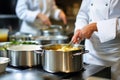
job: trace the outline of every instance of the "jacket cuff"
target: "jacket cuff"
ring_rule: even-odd
[[[115,18],[113,19],[105,20],[97,22],[98,35],[101,42],[101,43],[109,41],[115,39],[116,35],[116,20],[118,19]]]

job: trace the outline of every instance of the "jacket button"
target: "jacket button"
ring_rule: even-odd
[[[106,3],[105,6],[108,6],[108,3]]]
[[[91,22],[93,20],[91,19],[88,21]]]
[[[93,3],[91,3],[91,6],[93,6]]]

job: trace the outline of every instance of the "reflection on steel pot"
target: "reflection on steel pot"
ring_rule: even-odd
[[[41,63],[41,55],[40,54],[36,54],[35,51],[35,50],[39,50],[40,49],[40,45],[15,45],[11,46],[7,48],[8,54],[8,56],[10,59],[11,60],[9,64],[12,66],[17,66],[30,67],[38,65],[42,64]]]
[[[48,45],[44,45],[41,47],[43,50],[43,52],[41,52],[42,56],[42,61],[43,69],[44,69],[49,72],[54,73],[59,72],[63,72],[67,73],[80,71],[83,67],[83,63],[82,54],[85,53],[84,46],[82,45],[73,45],[73,47],[77,47],[78,49],[77,51],[76,49],[71,51],[72,50],[68,51],[57,51],[57,49],[61,48],[66,45],[68,44],[50,44]]]
[[[67,43],[68,41],[68,36],[58,35],[56,36],[42,36],[36,37],[35,42],[36,40],[39,44],[44,45],[49,44],[62,43]]]

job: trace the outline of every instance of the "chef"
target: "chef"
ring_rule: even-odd
[[[88,64],[102,65],[105,66],[111,66],[111,72],[112,80],[120,80],[120,24],[120,18],[119,20],[120,14],[120,0],[82,0],[82,3],[80,9],[76,18],[75,27],[74,37],[73,35],[72,40],[75,43],[77,43],[82,40],[85,39],[85,46],[86,50],[89,50],[89,53],[85,54],[84,55],[84,62]]]
[[[20,20],[21,18],[22,22],[20,32],[30,33],[34,35],[39,35],[40,33],[39,29],[40,31],[40,29],[44,29],[51,25],[52,23],[50,21],[49,17],[51,17],[57,20],[62,20],[64,24],[67,24],[66,17],[65,13],[60,9],[56,6],[55,1],[56,0],[18,0],[16,7],[16,13]]]

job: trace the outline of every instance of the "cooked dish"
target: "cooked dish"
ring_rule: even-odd
[[[66,51],[71,51],[80,50],[81,48],[81,47],[69,46],[71,47],[64,45],[52,45],[54,46],[45,47],[42,49],[48,50],[61,51],[68,52]]]
[[[56,50],[59,51],[70,51],[79,50],[81,48],[75,47],[68,47],[64,46],[66,47],[63,46],[62,48]]]

